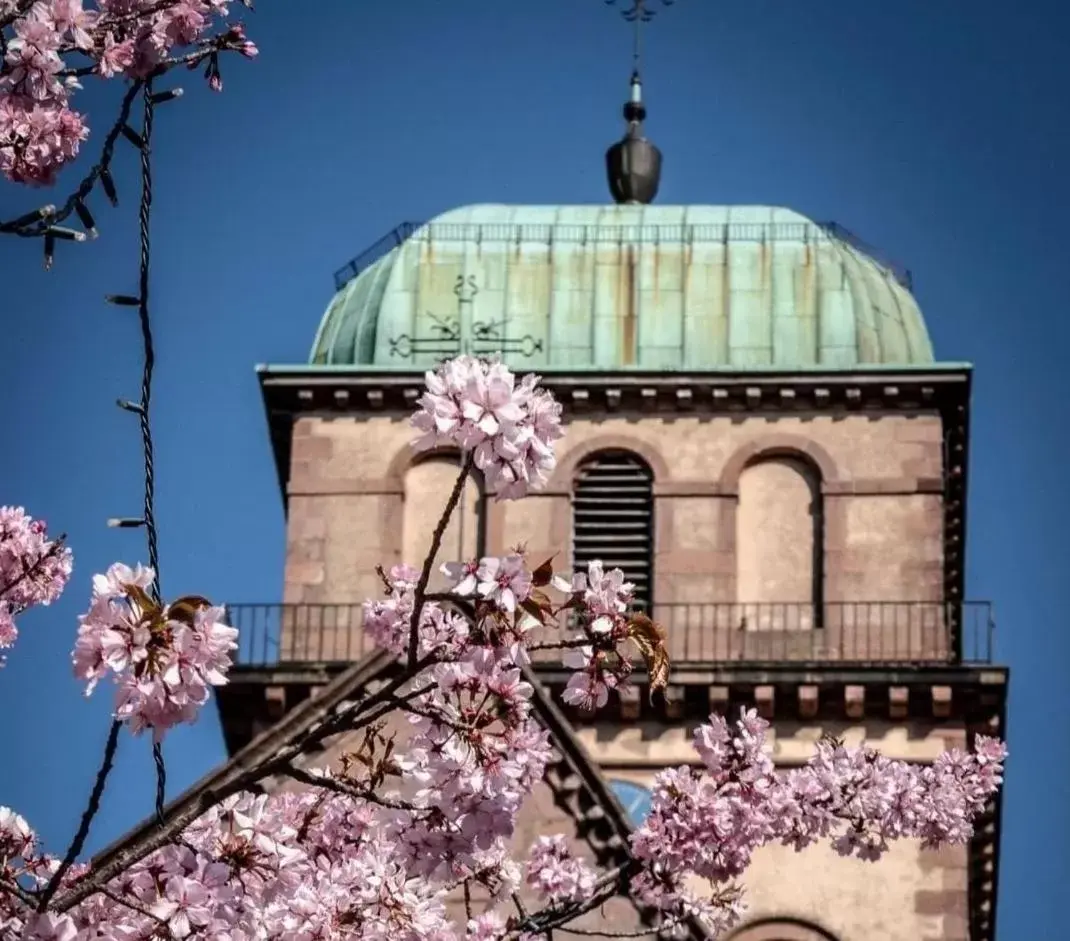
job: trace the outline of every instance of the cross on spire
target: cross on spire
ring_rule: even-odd
[[[635,74],[639,73],[641,54],[641,26],[653,19],[657,11],[650,6],[651,0],[625,0],[619,9],[621,17],[634,26],[633,53],[633,67]],[[667,7],[673,5],[676,0],[660,0],[661,5]],[[604,0],[607,6],[617,7],[619,0]]]

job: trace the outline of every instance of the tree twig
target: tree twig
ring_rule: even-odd
[[[414,609],[411,617],[408,650],[408,664],[410,671],[414,668],[418,658],[419,636],[419,626],[432,567],[437,557],[446,528],[455,509],[459,502],[469,475],[474,465],[474,452],[470,452],[464,459],[459,474],[448,499],[443,513],[434,530],[429,551],[426,557],[414,591]]]
[[[291,765],[285,769],[284,773],[293,779],[304,784],[341,794],[358,800],[362,800],[392,809],[402,810],[418,813],[424,810],[411,803],[378,795],[369,790],[362,789],[337,778],[321,775],[315,775]]]
[[[127,123],[134,100],[143,86],[143,82],[139,80],[133,82],[123,97],[117,120],[106,136],[98,162],[83,179],[72,195],[66,200],[63,207],[48,215],[46,219],[27,224],[21,218],[7,221],[0,220],[0,233],[8,233],[26,237],[36,237],[44,234],[45,230],[55,223],[62,221],[74,211],[76,204],[88,195],[102,175],[107,172],[113,156],[115,144]]]
[[[25,580],[34,576],[41,569],[45,562],[57,555],[61,551],[67,534],[62,534],[53,541],[48,550],[39,557],[32,565],[27,567],[12,581],[4,585],[0,585],[0,600],[4,599],[5,594],[18,586]],[[10,612],[14,615],[26,609],[20,606],[21,610]]]
[[[31,908],[37,907],[37,898],[21,886],[14,882],[9,882],[5,880],[0,880],[0,891],[5,892],[17,898]]]

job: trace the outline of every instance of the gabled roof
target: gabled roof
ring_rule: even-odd
[[[166,806],[164,828],[152,816],[93,858],[94,867],[107,867],[115,876],[132,863],[166,842],[224,796],[241,791],[273,791],[287,780],[284,775],[254,774],[254,770],[282,754],[302,762],[322,755],[329,740],[322,733],[343,717],[346,708],[395,674],[399,665],[391,653],[379,650],[342,672],[316,695],[306,700]],[[600,865],[607,867],[623,865],[631,859],[628,837],[632,829],[620,804],[581,745],[569,723],[530,668],[523,667],[524,679],[533,686],[532,705],[535,716],[549,732],[556,758],[548,767],[544,781],[558,809],[574,823],[575,836],[585,842]],[[653,911],[628,898],[637,920],[648,924]],[[692,922],[688,935],[696,941],[704,941],[708,936],[699,923]],[[329,733],[336,738],[346,735],[341,721],[336,730]]]

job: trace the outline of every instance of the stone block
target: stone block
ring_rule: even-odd
[[[858,685],[846,685],[844,691],[844,702],[845,712],[849,719],[860,719],[864,717],[865,711],[865,687]]]
[[[772,719],[775,713],[775,687],[771,685],[760,685],[755,688],[754,694],[757,710],[760,716],[768,720]]]
[[[710,711],[722,714],[726,714],[729,701],[729,688],[726,686],[714,685],[709,687],[708,696]]]
[[[932,715],[936,718],[946,718],[951,715],[952,699],[952,688],[949,686],[931,686]]]
[[[904,719],[907,716],[909,707],[909,691],[908,687],[900,686],[894,686],[889,688],[889,717],[894,720]]]
[[[800,685],[797,689],[797,693],[798,711],[801,718],[809,719],[816,716],[819,708],[819,688],[815,685]]]
[[[634,721],[638,719],[641,711],[640,691],[637,685],[630,685],[619,689],[620,705],[620,710],[621,718],[628,721]]]

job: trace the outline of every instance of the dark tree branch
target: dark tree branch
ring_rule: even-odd
[[[5,585],[0,585],[0,599],[4,599],[6,593],[17,587],[24,581],[35,576],[43,566],[45,562],[59,554],[66,538],[66,534],[62,534],[53,541],[49,549],[30,566],[24,569],[22,573],[11,582]],[[21,612],[13,611],[13,615]]]
[[[422,567],[414,592],[414,609],[411,617],[408,650],[408,663],[410,671],[415,667],[418,657],[419,625],[432,568],[437,557],[446,528],[452,515],[460,500],[463,490],[474,464],[474,452],[467,455],[463,462],[461,469],[442,514],[433,532],[430,549]]]

